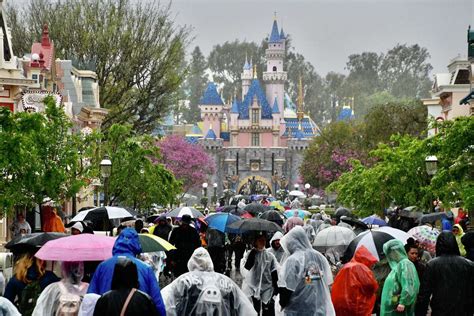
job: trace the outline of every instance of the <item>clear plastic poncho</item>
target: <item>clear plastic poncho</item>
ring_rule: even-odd
[[[261,250],[263,251],[257,251],[255,258],[255,262],[252,268],[248,270],[244,267],[248,259],[250,251],[246,252],[242,261],[240,269],[243,278],[242,285],[242,290],[249,298],[253,297],[261,301],[266,305],[271,299],[274,291],[271,274],[279,268],[276,257],[266,249]]]
[[[188,267],[189,271],[179,277],[166,287],[162,289],[161,294],[166,307],[166,312],[168,316],[186,315],[189,316],[218,316],[257,315],[252,304],[236,284],[229,278],[222,274],[215,272],[212,261],[208,252],[201,247],[196,249],[188,262]]]
[[[48,285],[41,293],[37,301],[37,303],[32,315],[34,316],[51,315],[55,315],[59,306],[59,301],[62,294],[61,287],[63,287],[63,291],[66,291],[71,294],[78,295],[82,299],[87,292],[88,287],[88,283],[82,282],[82,280],[84,273],[84,267],[83,262],[61,262],[62,280]]]
[[[270,247],[266,249],[268,251],[274,255],[278,262],[278,263],[282,263],[285,252],[283,248],[281,247],[278,249],[274,249],[272,246],[273,241],[278,240],[282,240],[280,239],[284,236],[283,235],[281,232],[277,231],[273,236],[270,241]]]
[[[336,314],[331,299],[330,290],[330,286],[333,282],[333,278],[330,266],[326,258],[320,253],[313,249],[302,227],[295,227],[286,235],[280,241],[281,245],[290,256],[286,260],[282,267],[278,282],[279,286],[289,289],[293,292],[290,298],[289,303],[283,310],[285,315],[289,316],[296,315],[300,316],[311,315],[331,316]]]
[[[9,300],[5,298],[0,296],[0,316],[21,316],[21,315],[18,310],[13,303]]]
[[[384,284],[381,300],[381,315],[414,315],[415,309],[415,303],[418,293],[420,284],[415,266],[408,258],[402,242],[393,238],[384,244],[383,249],[391,269],[390,273],[387,277]],[[405,311],[402,313],[397,312],[396,309],[399,304],[405,306]]]

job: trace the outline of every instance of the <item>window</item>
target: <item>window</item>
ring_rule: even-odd
[[[38,82],[38,75],[36,74],[32,74],[32,79],[36,81],[37,84]]]
[[[255,147],[260,146],[260,142],[259,135],[258,133],[252,133],[251,136],[251,146]]]
[[[259,122],[259,110],[257,109],[252,109],[252,124],[258,124]]]
[[[273,72],[276,72],[277,71],[277,67],[275,66],[273,66]]]

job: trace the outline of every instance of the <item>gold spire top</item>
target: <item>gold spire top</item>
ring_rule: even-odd
[[[253,78],[256,79],[257,79],[257,65],[255,65],[257,64],[253,65]]]
[[[277,11],[274,11],[274,19],[276,22],[277,18]]]

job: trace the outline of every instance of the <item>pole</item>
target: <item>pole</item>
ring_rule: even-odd
[[[108,206],[108,177],[104,177],[104,206]],[[100,205],[100,200],[99,203]]]

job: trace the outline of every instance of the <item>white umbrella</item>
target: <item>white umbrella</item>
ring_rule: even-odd
[[[180,218],[184,215],[188,215],[192,217],[193,218],[197,218],[204,217],[204,216],[201,212],[196,209],[192,207],[180,207],[173,210],[166,214],[167,217],[176,217]]]
[[[324,250],[329,247],[342,246],[348,246],[352,240],[356,237],[355,233],[350,229],[345,227],[339,226],[331,226],[320,231],[316,236],[313,244],[317,250],[325,251]]]
[[[106,206],[104,207],[99,207],[79,212],[75,217],[71,219],[71,222],[88,220],[103,219],[117,219],[129,217],[132,217],[136,214],[133,214],[129,211],[121,207]]]
[[[290,196],[301,197],[306,197],[306,196],[302,191],[296,190],[292,190],[294,191],[290,191],[289,194]]]

